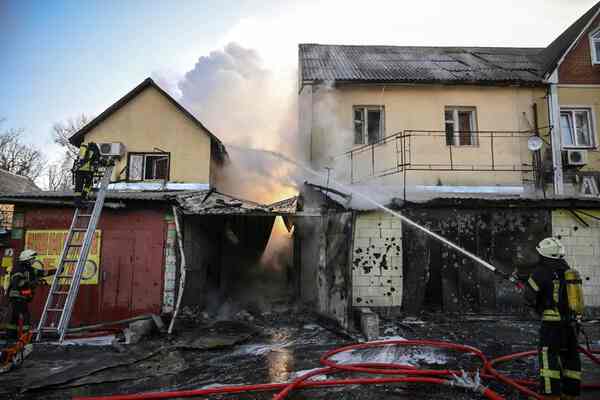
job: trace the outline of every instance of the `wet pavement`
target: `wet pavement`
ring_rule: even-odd
[[[319,357],[328,350],[352,343],[348,338],[321,327],[309,313],[291,312],[258,316],[252,323],[222,322],[206,325],[189,324],[181,334],[172,338],[156,336],[120,350],[110,346],[60,346],[39,344],[20,369],[0,376],[0,399],[63,399],[75,396],[121,394],[155,391],[195,389],[219,385],[285,382],[309,370],[319,367]],[[470,316],[424,315],[419,318],[395,318],[382,321],[381,334],[384,338],[428,339],[443,340],[470,345],[481,349],[489,358],[532,349],[537,341],[537,322],[506,316]],[[293,393],[290,399],[478,399],[478,395],[459,389],[417,384],[397,384],[321,389],[309,389]],[[364,361],[406,363],[424,368],[451,369],[463,368],[470,370],[477,368],[477,362],[472,357],[449,351],[386,346],[380,349],[338,354],[334,360],[341,363]],[[535,377],[536,365],[532,358],[503,365],[501,369],[516,377]],[[585,361],[584,366],[584,381],[600,382],[600,369]],[[600,347],[600,323],[586,324],[586,330],[596,348]],[[255,393],[236,396],[215,396],[211,398],[270,399],[273,393]],[[490,383],[491,387],[510,399],[520,399],[519,395],[501,385]],[[587,392],[583,399],[600,399],[600,392]]]

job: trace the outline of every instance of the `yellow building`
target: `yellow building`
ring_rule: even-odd
[[[551,164],[554,172],[554,190],[558,195],[600,197],[599,186],[600,156],[597,120],[600,118],[600,4],[598,3],[568,28],[540,54],[544,82],[548,84],[547,109],[547,123],[554,127],[548,141],[552,144]]]
[[[126,154],[117,164],[112,181],[129,183],[138,182],[171,183],[175,188],[177,184],[209,184],[214,187],[213,169],[215,161],[222,160],[225,153],[225,148],[218,138],[209,131],[202,123],[155,83],[152,79],[148,78],[99,115],[70,138],[71,144],[78,146],[82,143],[122,142],[125,146]]]
[[[303,44],[300,48],[300,112],[299,125],[312,161],[316,168],[333,167],[337,180],[349,183],[363,183],[374,179],[386,185],[418,187],[449,186],[467,186],[473,189],[498,187],[520,193],[533,184],[533,159],[526,140],[537,131],[535,104],[544,99],[546,91],[535,57],[542,49],[530,48],[452,48],[384,46],[350,46]]]

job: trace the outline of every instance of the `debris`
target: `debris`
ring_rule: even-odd
[[[358,311],[360,315],[360,324],[361,330],[363,334],[368,340],[372,340],[376,339],[379,335],[379,318],[378,314],[374,313],[370,308],[359,308]]]
[[[96,346],[107,346],[111,345],[116,339],[115,335],[101,335],[103,336],[88,337],[67,339],[62,342],[61,345],[66,346],[75,346],[79,345]]]
[[[131,323],[128,328],[124,329],[125,341],[126,344],[133,344],[137,343],[144,337],[148,335],[153,331],[156,326],[154,320],[144,320],[136,321]]]
[[[237,320],[247,321],[249,322],[253,322],[255,318],[247,311],[245,310],[241,310],[236,314],[234,318]]]
[[[148,314],[121,320],[104,322],[96,324],[90,325],[74,328],[69,328],[66,334],[70,334],[84,332],[97,330],[108,327],[127,324],[135,321],[151,319],[155,321],[155,324],[158,320],[162,324],[160,317],[154,314]],[[159,325],[157,322],[157,328]]]

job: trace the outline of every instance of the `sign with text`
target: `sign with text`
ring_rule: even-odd
[[[42,264],[45,270],[57,268],[63,248],[68,232],[67,230],[27,230],[25,237],[25,248],[35,250],[38,254],[37,260]],[[99,281],[100,249],[101,241],[101,230],[96,230],[84,269],[81,281],[81,285],[97,285]],[[81,244],[83,240],[84,232],[76,232],[72,241],[73,244]],[[74,247],[70,251],[67,257],[71,259],[77,258],[80,247]],[[75,267],[75,263],[69,263],[66,268],[64,274],[72,274]],[[47,277],[46,280],[50,285],[53,277]]]

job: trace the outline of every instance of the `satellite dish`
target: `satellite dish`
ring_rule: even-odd
[[[543,140],[538,136],[532,136],[528,138],[528,140],[527,145],[529,150],[532,151],[537,151],[541,149],[543,145]]]

